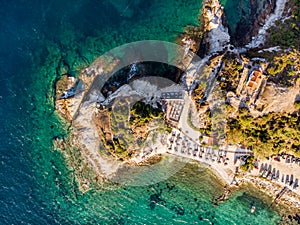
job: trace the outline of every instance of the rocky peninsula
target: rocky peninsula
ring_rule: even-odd
[[[137,167],[161,161],[161,154],[176,155],[209,164],[225,181],[229,185],[234,185],[244,182],[250,182],[267,190],[268,195],[276,196],[276,202],[287,202],[297,209],[300,194],[297,182],[300,177],[299,141],[300,89],[300,60],[299,40],[289,40],[290,46],[286,47],[287,37],[283,35],[282,42],[272,46],[279,20],[294,23],[294,29],[299,30],[299,5],[297,0],[251,1],[252,7],[259,6],[253,15],[251,27],[241,39],[241,32],[229,30],[224,9],[218,0],[207,0],[203,2],[200,27],[190,27],[178,38],[178,43],[184,46],[180,55],[182,59],[181,68],[168,73],[175,77],[174,82],[157,81],[146,77],[139,78],[138,71],[145,71],[148,67],[138,62],[129,65],[125,84],[121,85],[117,81],[109,83],[105,91],[101,88],[108,79],[105,74],[114,73],[120,69],[121,61],[118,57],[101,58],[82,71],[76,78],[64,73],[56,84],[56,110],[71,126],[69,137],[54,139],[55,147],[63,152],[68,163],[75,171],[77,181],[81,190],[86,191],[98,185],[103,185],[104,181],[118,181],[118,172],[131,167]],[[284,170],[292,164],[295,170],[289,174]],[[268,164],[272,165],[271,169],[265,167],[266,159],[273,161]],[[291,161],[282,163],[287,156],[291,157]],[[278,196],[285,187],[289,190]],[[281,160],[281,164],[274,164],[274,160]],[[192,60],[194,53],[201,56]]]

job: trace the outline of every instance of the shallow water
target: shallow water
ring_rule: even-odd
[[[186,25],[196,25],[201,2],[196,3],[192,0],[151,1],[133,0],[104,1],[86,0],[62,1],[29,1],[20,0],[16,1],[0,1],[1,26],[0,41],[0,101],[1,105],[0,110],[0,160],[1,166],[0,191],[0,224],[184,224],[210,224],[274,224],[279,218],[277,213],[267,209],[267,205],[250,195],[239,192],[228,201],[215,208],[211,203],[211,198],[221,193],[222,187],[216,178],[205,169],[190,165],[171,178],[153,186],[137,187],[116,187],[112,190],[97,192],[91,191],[84,195],[80,194],[73,180],[73,171],[67,168],[63,158],[60,153],[52,150],[52,138],[59,135],[65,135],[68,126],[54,114],[53,97],[53,86],[58,74],[65,72],[74,75],[81,69],[91,63],[94,59],[112,48],[128,42],[147,39],[173,41]],[[259,209],[255,215],[249,215],[249,203],[254,199]],[[156,204],[151,203],[152,199]]]

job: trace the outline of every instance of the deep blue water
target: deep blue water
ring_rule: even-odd
[[[0,205],[0,224],[169,224],[193,223],[206,224],[210,221],[219,224],[231,224],[243,221],[247,224],[258,224],[262,221],[268,221],[271,225],[279,218],[277,213],[269,210],[261,200],[246,192],[240,192],[227,203],[215,209],[210,203],[211,198],[223,188],[218,185],[218,180],[204,168],[199,169],[199,173],[193,174],[197,167],[191,166],[186,168],[179,174],[155,186],[122,188],[100,192],[91,191],[84,195],[79,192],[73,180],[72,170],[68,169],[60,153],[52,150],[52,138],[58,135],[64,135],[66,126],[54,113],[53,96],[53,88],[62,64],[69,64],[68,73],[74,75],[80,70],[106,51],[119,45],[132,41],[151,39],[173,41],[186,25],[196,25],[201,1],[197,2],[190,0],[153,1],[131,0],[105,1],[97,0],[50,1],[26,0],[2,1],[0,3],[0,128]],[[231,216],[237,213],[248,213],[250,199],[254,199],[261,210],[259,214],[242,220],[239,216]],[[149,198],[157,195],[161,196],[162,204],[151,209]],[[174,185],[172,191],[168,187]],[[185,213],[181,216],[183,207]]]

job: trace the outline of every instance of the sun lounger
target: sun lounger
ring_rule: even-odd
[[[297,190],[298,186],[299,186],[298,182],[298,178],[296,178],[294,184],[293,189]]]
[[[276,175],[276,180],[278,180],[280,176],[280,171],[278,169]]]
[[[290,183],[289,182],[289,175],[286,175],[285,185],[286,184]]]
[[[291,186],[293,183],[293,174],[292,176],[291,174],[290,179],[289,185]]]

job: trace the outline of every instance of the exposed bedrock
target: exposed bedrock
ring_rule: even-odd
[[[236,46],[242,46],[250,42],[253,36],[257,35],[261,27],[263,27],[267,18],[275,11],[276,4],[276,0],[252,0],[247,4],[248,1],[245,0],[240,2],[236,7],[236,11],[237,9],[241,15],[236,17],[239,17],[237,24],[229,24],[229,33],[231,37],[231,42]],[[230,13],[226,11],[227,8],[225,4],[225,12],[227,16]],[[230,19],[236,19],[235,17]],[[233,10],[229,8],[228,10]]]
[[[202,14],[202,25],[204,33],[199,52],[197,53],[201,56],[208,54],[211,54],[223,51],[226,46],[230,43],[230,37],[228,31],[227,25],[225,23],[224,9],[218,0],[207,0],[203,3]]]

